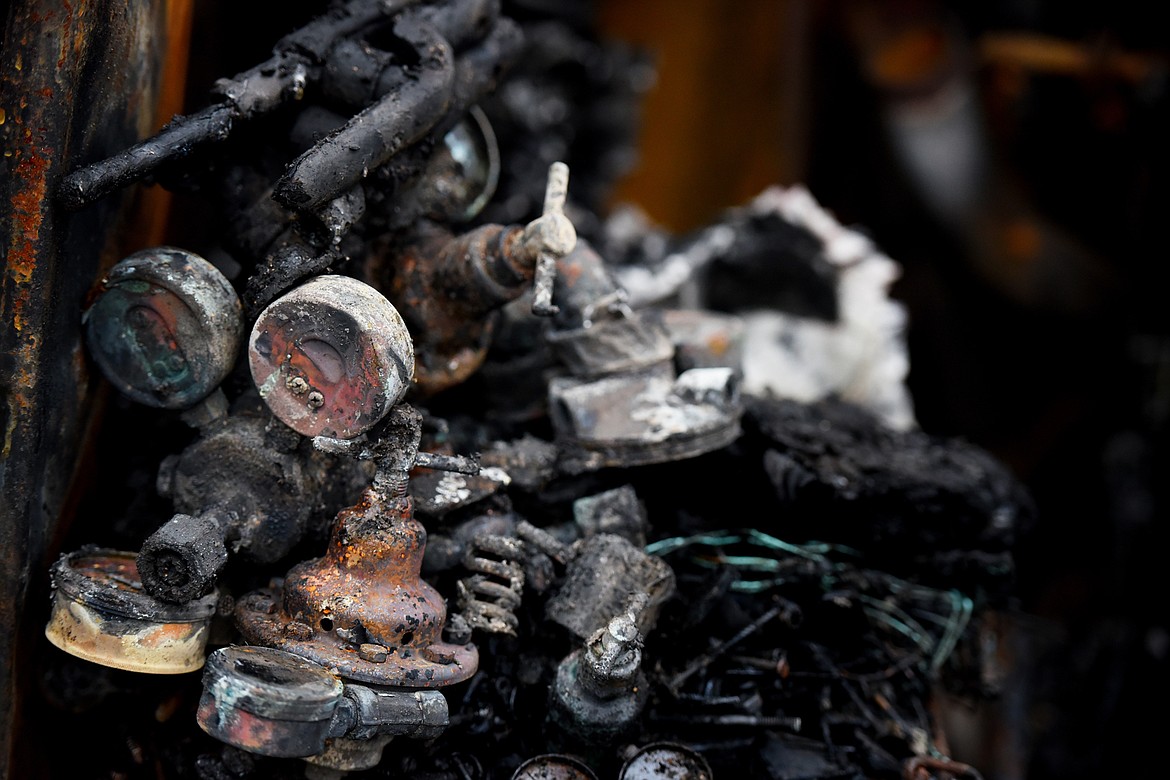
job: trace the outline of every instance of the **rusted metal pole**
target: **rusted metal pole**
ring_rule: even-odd
[[[0,515],[0,778],[39,776],[32,758],[36,744],[16,732],[35,734],[37,725],[20,721],[31,659],[41,645],[48,601],[47,564],[67,521],[69,488],[94,421],[97,394],[84,361],[80,315],[85,294],[95,278],[104,257],[116,257],[137,246],[116,245],[112,227],[137,205],[130,199],[112,199],[83,214],[66,216],[51,197],[65,171],[128,145],[157,126],[157,107],[163,92],[183,85],[163,85],[164,63],[176,33],[185,35],[190,26],[168,24],[191,10],[188,0],[164,2],[93,0],[68,4],[50,0],[16,0],[7,6],[0,48],[0,250],[6,265],[0,284]],[[132,242],[133,238],[119,233],[116,240]]]

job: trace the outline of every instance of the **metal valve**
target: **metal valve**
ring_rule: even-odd
[[[433,737],[446,726],[445,702],[433,689],[467,680],[478,670],[479,654],[474,644],[443,641],[447,612],[443,597],[420,576],[427,532],[413,516],[412,501],[406,490],[409,471],[416,466],[478,472],[477,459],[418,452],[423,416],[410,406],[400,404],[371,436],[348,440],[318,437],[313,441],[320,448],[376,461],[375,479],[359,502],[338,514],[325,555],[294,566],[277,586],[252,592],[238,602],[235,614],[238,629],[249,643],[276,649],[331,671],[348,685],[370,689],[346,694],[355,708],[349,725],[329,732],[329,743],[310,762],[330,770],[364,769],[377,764],[386,743],[394,735]]]
[[[574,227],[563,212],[567,196],[569,169],[563,162],[555,162],[550,166],[543,208],[542,216],[525,227],[521,242],[536,258],[532,312],[539,316],[551,316],[559,313],[559,308],[551,302],[556,274],[556,262],[574,250],[577,237]]]

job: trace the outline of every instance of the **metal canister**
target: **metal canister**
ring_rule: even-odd
[[[99,548],[85,548],[60,558],[51,570],[53,590],[51,615],[45,635],[57,647],[75,656],[106,666],[129,671],[157,674],[174,674],[195,671],[203,666],[210,622],[216,610],[217,595],[213,594],[182,604],[171,604],[157,600],[144,591],[137,571],[135,553]]]

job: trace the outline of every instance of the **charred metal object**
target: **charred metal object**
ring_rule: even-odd
[[[307,531],[328,521],[341,505],[357,496],[359,482],[369,478],[357,464],[300,445],[302,439],[262,410],[242,409],[202,424],[200,437],[161,465],[157,480],[159,494],[171,498],[177,515],[144,540],[137,564],[146,589],[158,598],[180,603],[208,592],[231,554],[240,554],[257,563],[273,563],[285,557],[305,536]]]
[[[714,775],[709,764],[701,753],[683,745],[669,742],[655,742],[641,747],[625,761],[618,776],[618,780],[713,780]]]
[[[569,745],[606,745],[632,736],[638,726],[638,719],[649,697],[648,681],[641,669],[642,638],[637,626],[637,615],[648,599],[642,594],[633,600],[625,613],[614,617],[592,635],[584,646],[567,656],[557,668],[556,678],[550,691],[549,720]]]
[[[203,676],[203,690],[197,717],[200,727],[217,739],[245,750],[275,757],[302,757],[322,752],[343,692],[342,682],[322,667],[291,654],[268,648],[243,646],[218,649],[208,657]]]
[[[158,492],[173,501],[174,518],[147,538],[138,554],[85,550],[56,565],[52,642],[96,663],[148,671],[137,650],[177,638],[175,670],[201,664],[217,583],[235,626],[215,625],[218,645],[206,664],[197,725],[217,739],[146,745],[184,778],[259,780],[282,757],[308,760],[284,769],[319,780],[379,766],[378,774],[457,780],[502,776],[623,777],[740,775],[802,778],[936,776],[964,769],[942,756],[926,697],[933,683],[990,666],[977,608],[1010,569],[1010,549],[1027,502],[988,458],[831,407],[753,397],[747,369],[760,325],[746,307],[773,303],[825,326],[877,324],[839,337],[900,347],[899,311],[883,294],[897,266],[795,191],[769,192],[702,232],[678,240],[637,227],[622,240],[584,205],[601,204],[595,175],[611,176],[621,160],[580,155],[566,137],[607,121],[567,121],[615,91],[590,88],[611,76],[627,96],[648,73],[610,73],[617,59],[565,22],[531,24],[524,81],[485,101],[521,48],[518,30],[494,0],[347,1],[277,44],[272,60],[221,84],[218,104],[116,157],[66,176],[60,195],[74,209],[141,177],[210,194],[226,230],[210,238],[239,262],[230,284],[188,253],[161,247],[115,268],[87,316],[96,361],[105,348],[112,380],[193,425],[158,469]],[[863,398],[887,422],[910,423],[895,348]],[[731,501],[784,521],[784,540],[759,527],[725,528]],[[874,369],[863,350],[822,391]],[[322,556],[306,560],[299,546],[333,520]],[[596,109],[616,127],[629,120],[626,101]],[[115,661],[86,648],[133,637]],[[554,104],[566,79],[586,84],[575,100]],[[252,335],[243,330],[233,284],[243,291]],[[543,2],[515,6],[526,22],[546,12]],[[575,199],[567,204],[567,165],[574,164]],[[217,330],[206,310],[237,321]],[[688,287],[710,282],[709,300]],[[225,567],[233,552],[250,565]],[[249,367],[234,357],[245,341]]]
[[[525,581],[525,572],[520,562],[525,556],[522,540],[500,535],[483,534],[471,541],[464,559],[464,565],[474,573],[458,582],[458,599],[459,613],[472,629],[515,635],[518,621],[515,611],[520,605]]]
[[[243,332],[242,306],[231,285],[213,265],[196,254],[173,247],[155,247],[137,252],[116,263],[102,280],[94,301],[83,314],[88,350],[104,374],[123,394],[144,405],[173,409],[189,409],[214,391],[233,368]]]
[[[364,502],[340,513],[327,555],[295,567],[288,574],[281,589],[257,591],[241,599],[236,612],[237,625],[250,643],[280,648],[336,670],[346,678],[374,684],[410,687],[435,687],[465,680],[476,671],[477,654],[473,645],[454,646],[440,640],[447,609],[438,593],[420,577],[425,532],[409,513],[409,498],[399,497],[384,500],[369,495]]]
[[[511,780],[597,780],[597,775],[580,759],[571,755],[563,754],[543,754],[529,759],[521,764],[513,774]]]
[[[345,684],[345,699],[338,699],[338,717],[323,726],[325,709],[314,708],[312,752],[302,753],[311,763],[333,772],[367,769],[380,762],[383,749],[393,736],[434,737],[447,725],[446,699],[434,689],[466,680],[478,670],[478,652],[474,644],[444,642],[447,608],[440,594],[420,577],[427,532],[414,517],[407,487],[408,471],[416,465],[478,470],[476,461],[418,452],[423,418],[415,409],[399,405],[364,451],[355,441],[318,439],[320,445],[374,458],[378,468],[372,485],[357,504],[338,513],[326,555],[294,566],[279,584],[246,595],[235,608],[236,625],[248,643],[280,652],[265,655],[277,667],[286,656],[299,668],[308,663]],[[225,667],[205,678],[205,702],[209,709],[207,729],[215,733],[215,721],[234,706],[233,696],[218,693],[218,686],[230,685],[231,668]],[[234,745],[248,740],[229,729],[224,734]]]
[[[647,554],[620,536],[603,533],[586,539],[575,557],[567,566],[564,578],[546,604],[546,618],[563,627],[582,640],[589,638],[624,608],[632,593],[647,597],[636,613],[638,630],[645,635],[654,627],[663,603],[675,593],[675,573],[661,558]]]
[[[255,323],[248,343],[252,376],[265,402],[278,418],[302,435],[347,439],[355,438],[379,422],[409,390],[414,368],[412,339],[398,311],[375,289],[355,279],[343,276],[320,276],[294,290],[268,306]]]
[[[203,675],[203,690],[197,718],[200,726],[211,736],[241,749],[267,756],[305,758],[335,768],[343,751],[348,751],[347,771],[376,765],[388,737],[403,736],[424,739],[440,735],[448,720],[446,699],[435,690],[398,690],[345,682],[326,668],[291,653],[266,647],[242,646],[219,649],[209,656]],[[356,743],[375,744],[373,750],[353,750]],[[373,762],[356,760],[359,754]]]
[[[549,413],[561,452],[561,467],[571,473],[608,467],[645,465],[689,458],[727,446],[739,436],[742,409],[737,372],[730,368],[694,368],[677,375],[672,361],[675,349],[665,328],[657,319],[634,312],[625,304],[625,295],[595,251],[583,242],[561,262],[556,298],[561,310],[547,339],[572,376],[553,377],[548,386]]]
[[[53,591],[52,613],[44,634],[54,645],[72,655],[109,667],[148,674],[178,674],[198,670],[203,664],[211,620],[216,611],[218,596],[212,595],[181,605],[162,603],[144,592],[137,572],[133,553],[100,548],[85,548],[60,558],[51,570]]]
[[[448,465],[459,469],[474,466],[457,459],[446,460],[417,451],[421,433],[421,415],[408,407],[398,406],[383,430],[376,479],[358,504],[339,512],[325,556],[302,563],[290,570],[280,587],[257,591],[240,600],[235,617],[241,633],[250,643],[283,649],[333,669],[348,680],[379,685],[429,689],[465,680],[476,671],[478,656],[475,646],[447,644],[441,637],[447,611],[441,595],[420,577],[427,532],[413,516],[412,502],[406,491],[407,471],[420,461],[434,467]]]
[[[551,298],[557,260],[573,250],[577,233],[563,212],[568,182],[568,167],[556,162],[549,169],[546,201],[542,215],[525,226],[486,225],[457,237],[437,225],[423,226],[414,240],[402,248],[398,237],[390,236],[373,255],[367,274],[387,289],[387,295],[401,311],[412,333],[416,335],[416,390],[423,396],[431,395],[463,382],[484,363],[501,307],[533,289],[533,312],[548,317],[554,313]]]

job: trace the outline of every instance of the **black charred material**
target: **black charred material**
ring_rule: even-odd
[[[271,111],[288,101],[299,99],[310,79],[314,78],[330,49],[338,40],[355,33],[402,8],[406,3],[399,0],[350,0],[278,42],[270,59],[229,79],[221,80],[216,87],[223,101],[189,117],[177,117],[159,134],[111,158],[75,171],[62,181],[57,195],[68,209],[80,209],[118,189],[146,177],[165,163],[187,157],[196,148],[207,143],[228,139],[235,121],[252,118]]]
[[[654,625],[663,602],[673,594],[675,587],[674,573],[660,558],[646,554],[622,537],[610,534],[600,534],[586,540],[576,558],[570,562],[561,585],[547,603],[547,617],[584,641],[602,627],[624,607],[631,594],[642,593],[648,597],[648,603],[638,616],[638,628],[645,635]]]
[[[574,522],[584,537],[603,533],[621,536],[640,548],[646,543],[647,520],[645,508],[639,500],[633,486],[627,485],[595,495],[583,497],[573,503]]]
[[[648,54],[616,41],[599,41],[587,31],[588,24],[578,26],[562,22],[567,4],[505,3],[504,10],[522,23],[524,49],[505,84],[482,105],[501,139],[502,166],[499,196],[488,205],[484,215],[488,221],[506,223],[525,222],[539,215],[544,194],[540,178],[554,160],[565,161],[573,171],[572,201],[584,208],[568,210],[580,234],[599,239],[599,225],[591,212],[602,212],[615,182],[630,171],[637,158],[636,142],[641,98],[654,82],[654,71]]]
[[[718,226],[730,228],[733,239],[726,247],[715,253],[701,272],[701,286],[705,306],[716,311],[739,312],[765,308],[827,321],[836,321],[838,311],[836,280],[838,271],[825,259],[822,241],[805,228],[789,222],[776,213],[754,213],[745,209],[733,209],[726,212]],[[704,239],[701,234],[679,243],[672,251],[687,252],[689,242]]]
[[[111,158],[81,169],[66,177],[62,182],[59,197],[65,207],[72,210],[80,209],[109,194],[144,178],[169,161],[185,158],[200,145],[224,140],[229,136],[236,111],[233,106],[212,106],[188,117],[177,117],[157,135]]]
[[[145,589],[154,596],[167,602],[184,603],[209,593],[229,556],[224,541],[225,525],[229,519],[210,512],[196,516],[178,514],[147,538],[137,556],[137,568]]]
[[[1017,535],[1029,527],[1034,512],[1030,497],[1004,465],[982,449],[959,440],[936,437],[918,431],[900,432],[889,429],[862,408],[836,400],[807,405],[790,401],[749,398],[744,423],[753,447],[763,448],[763,466],[784,509],[786,536],[798,538],[818,538],[863,550],[873,566],[932,583],[999,598],[1010,588],[1013,572],[1012,551]]]
[[[356,185],[374,169],[381,166],[402,149],[421,139],[447,111],[454,76],[453,53],[449,44],[433,29],[408,17],[397,20],[394,35],[414,47],[418,58],[415,74],[348,121],[344,127],[326,137],[292,163],[274,188],[273,197],[285,207],[298,211],[314,211],[338,195]]]
[[[242,300],[249,320],[254,321],[263,309],[282,294],[290,290],[307,277],[325,270],[340,259],[337,253],[328,251],[321,252],[294,231],[289,231],[287,238],[271,251],[248,279]]]

